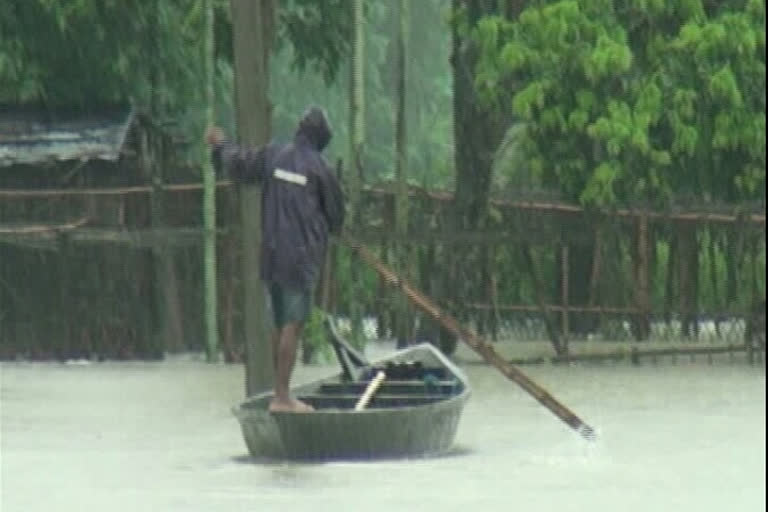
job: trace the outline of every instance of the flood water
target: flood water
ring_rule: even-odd
[[[586,443],[520,389],[483,364],[465,364],[474,392],[463,415],[453,453],[438,458],[375,462],[339,462],[318,464],[258,463],[251,461],[230,408],[242,398],[244,376],[240,365],[209,365],[192,359],[154,363],[37,364],[9,363],[1,365],[0,511],[5,512],[68,511],[305,511],[452,510],[495,511],[761,511],[766,509],[765,476],[765,368],[737,362],[662,363],[638,367],[618,365],[525,368],[525,372],[598,430],[599,440]],[[297,382],[328,374],[333,367],[298,367]]]

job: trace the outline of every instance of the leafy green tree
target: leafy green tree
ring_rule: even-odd
[[[410,20],[413,47],[409,61],[412,69],[406,85],[410,94],[407,106],[409,141],[410,182],[432,186],[447,186],[452,178],[451,156],[453,151],[451,114],[452,90],[449,71],[450,35],[447,24],[450,3],[446,0],[423,0],[413,4]],[[304,34],[300,39],[282,39],[273,61],[272,83],[275,135],[281,137],[289,137],[295,128],[296,117],[308,103],[321,103],[328,109],[335,133],[327,152],[335,162],[338,157],[347,161],[349,82],[350,70],[349,66],[351,31],[349,1],[343,0],[346,11],[323,7],[323,17],[338,16],[338,22],[329,23],[347,39],[338,38],[339,50],[333,57],[340,59],[333,68],[316,59],[308,63],[298,54],[305,49],[317,52],[317,43]],[[367,184],[394,179],[395,80],[397,71],[395,67],[394,24],[396,20],[396,3],[385,1],[365,2],[365,36],[366,64],[365,68],[366,136],[363,177]],[[306,8],[313,12],[317,4],[308,1]],[[316,19],[315,15],[304,14],[304,18]],[[424,26],[433,26],[432,30],[424,30]],[[289,12],[290,2],[284,8]]]
[[[726,2],[714,8],[698,0],[669,2],[637,0],[566,0],[551,2],[533,2],[515,21],[495,15],[481,20],[472,35],[482,48],[474,80],[482,101],[499,109],[511,108],[526,124],[523,147],[531,170],[547,184],[590,206],[634,202],[668,202],[678,196],[692,194],[731,201],[756,196],[764,189],[765,143],[765,3],[757,1]],[[523,85],[517,88],[503,87],[509,81]]]
[[[674,191],[732,202],[765,197],[765,2],[750,0],[744,2],[726,2],[716,11],[709,14],[699,11],[685,21],[667,44],[657,50],[663,54],[653,56],[659,60],[661,74],[670,85],[665,94],[663,126],[672,136],[670,150],[676,172],[669,177]]]
[[[52,106],[80,107],[125,101],[130,98],[141,104],[173,109],[201,96],[201,70],[194,65],[200,62],[199,30],[201,26],[201,12],[196,3],[178,0],[129,2],[85,0],[74,2],[63,2],[52,0],[9,0],[0,7],[0,101],[7,103],[40,103]]]
[[[0,103],[89,109],[130,100],[154,116],[173,123],[187,140],[196,142],[203,125],[205,99],[200,33],[203,21],[200,3],[187,0],[142,0],[135,2],[81,0],[66,3],[56,0],[6,0],[0,6]],[[277,3],[275,53],[272,66],[273,133],[281,138],[292,135],[298,115],[309,102],[327,105],[337,131],[328,154],[346,156],[348,84],[352,13],[347,0],[283,0]],[[415,3],[410,23],[414,33],[413,70],[408,86],[413,95],[408,110],[413,143],[409,145],[409,159],[417,171],[413,180],[431,185],[433,178],[430,169],[438,167],[441,184],[447,183],[451,138],[451,88],[449,67],[450,39],[447,23],[434,23],[447,20],[449,0],[426,0]],[[366,147],[365,178],[370,181],[393,178],[394,81],[392,24],[395,18],[395,3],[385,1],[366,1],[366,74],[367,128],[370,144]],[[232,25],[228,0],[214,0],[217,56],[215,83],[217,119],[229,129],[234,129]]]
[[[479,98],[489,109],[512,110],[520,122],[508,136],[505,152],[533,176],[506,180],[512,183],[540,183],[583,205],[605,207],[637,203],[666,206],[688,200],[722,202],[765,200],[765,3],[753,0],[710,2],[698,0],[541,0],[530,2],[518,17],[486,16],[472,29],[472,38],[481,48],[474,76]],[[681,228],[674,234],[677,246],[675,259],[681,311],[695,312],[699,269],[697,232]],[[735,283],[735,263],[738,251],[729,250],[729,281]],[[571,284],[579,283],[573,274]]]
[[[486,27],[494,26],[502,20],[514,19],[520,9],[521,2],[470,0],[466,1],[452,0],[452,56],[453,100],[455,152],[455,221],[457,229],[473,229],[485,222],[487,214],[495,151],[502,141],[507,128],[512,121],[511,110],[498,102],[488,101],[488,94],[477,86],[479,68],[484,65],[489,51],[486,47],[489,41],[477,35],[486,33]],[[499,81],[493,85],[493,90],[515,90],[514,84],[502,79],[501,73],[496,72]]]

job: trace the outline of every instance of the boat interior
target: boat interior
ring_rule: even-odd
[[[424,405],[447,399],[460,393],[463,387],[457,379],[443,368],[425,368],[419,373],[423,376],[392,378],[388,375],[373,396],[367,408],[372,409]],[[367,372],[357,380],[345,380],[341,377],[335,381],[326,381],[321,383],[311,392],[298,394],[301,400],[313,406],[316,410],[327,409],[353,409],[373,378],[380,368],[373,367],[371,373]]]
[[[322,381],[314,387],[299,393],[298,398],[311,405],[317,410],[328,409],[353,409],[360,398],[376,375],[383,371],[386,376],[366,407],[370,409],[424,405],[447,399],[461,393],[464,388],[463,383],[447,368],[432,358],[419,359],[415,353],[416,360],[400,360],[394,359],[378,365],[373,365],[340,336],[332,320],[328,317],[326,324],[330,339],[342,370],[339,377]]]

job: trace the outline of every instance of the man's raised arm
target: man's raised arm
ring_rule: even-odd
[[[255,148],[244,147],[227,140],[220,128],[216,127],[211,127],[206,131],[205,138],[206,143],[211,146],[213,164],[217,174],[223,174],[238,183],[262,183],[265,170],[265,147]]]

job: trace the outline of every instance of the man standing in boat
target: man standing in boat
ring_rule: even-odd
[[[343,196],[338,181],[321,154],[333,135],[324,110],[310,106],[303,115],[292,142],[284,144],[271,143],[260,148],[247,148],[228,141],[218,127],[208,128],[205,141],[212,146],[215,169],[226,172],[235,182],[260,184],[262,188],[262,235],[260,276],[270,297],[275,326],[271,339],[274,354],[275,378],[275,396],[270,406],[270,411],[311,411],[311,407],[290,395],[290,379],[296,360],[298,340],[312,307],[312,291],[325,257],[329,233],[340,233],[344,218]]]

